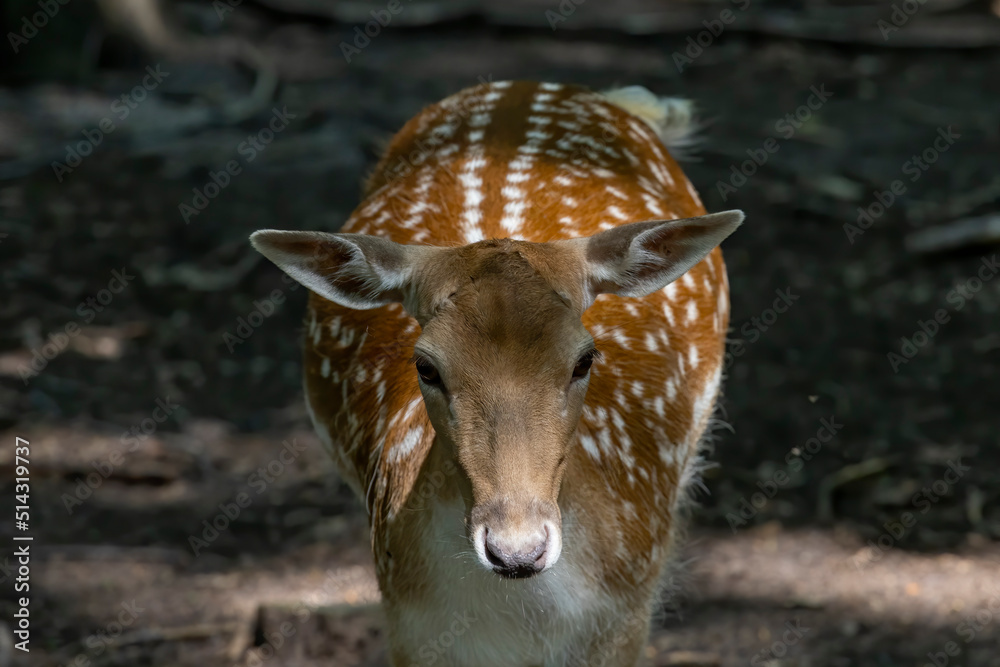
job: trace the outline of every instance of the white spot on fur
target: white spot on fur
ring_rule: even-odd
[[[487,126],[491,120],[491,114],[487,113],[476,113],[471,116],[467,124],[471,127],[479,128]]]
[[[315,311],[311,309],[309,311],[309,316],[308,335],[313,338],[314,345],[319,343],[318,331],[319,327]]]
[[[505,204],[503,217],[500,221],[501,226],[512,234],[519,232],[523,223],[523,212],[527,207],[527,203],[522,200],[511,200]]]
[[[608,206],[608,213],[614,217],[620,220],[625,221],[629,219],[629,216],[627,215],[616,206]]]
[[[664,303],[663,308],[663,312],[670,326],[672,327],[676,326],[673,309],[669,303]]]
[[[389,458],[392,463],[398,463],[412,454],[415,449],[420,442],[423,436],[424,429],[423,425],[418,425],[410,430],[401,440],[394,444],[389,453]]]
[[[677,384],[675,378],[668,378],[665,385],[666,393],[666,397],[668,401],[672,402],[676,399],[677,393]]]
[[[612,453],[613,447],[610,430],[605,427],[598,432],[598,443],[601,451],[605,456],[610,457]]]
[[[647,194],[643,194],[642,197],[647,209],[652,213],[657,216],[662,217],[664,214],[663,209],[659,205],[655,199],[651,196]]]
[[[629,344],[630,342],[628,338],[624,332],[620,328],[614,330],[612,334],[612,338],[624,349],[628,350],[630,348]]]
[[[685,178],[686,184],[686,188],[688,193],[700,207],[702,203],[698,194],[689,180]]]
[[[522,155],[509,163],[508,168],[514,171],[525,171],[531,169],[533,162],[532,156]]]
[[[504,186],[501,191],[502,195],[508,199],[517,200],[523,200],[525,197],[525,193],[521,190],[516,187],[512,186]]]
[[[697,319],[698,315],[698,309],[697,305],[693,299],[688,301],[686,308],[686,320],[688,324],[694,323]]]
[[[560,113],[560,109],[551,105],[546,104],[537,102],[533,102],[530,108],[532,112],[538,113],[549,114],[553,114]]]
[[[617,188],[611,185],[606,185],[605,190],[610,194],[614,196],[619,199],[625,200],[627,201],[628,197],[622,192]]]
[[[707,380],[702,390],[696,398],[693,405],[692,420],[692,427],[691,432],[700,436],[706,425],[711,412],[714,407],[715,398],[718,392],[721,376],[721,366],[717,366],[715,370]]]
[[[473,154],[465,163],[458,179],[464,187],[464,207],[461,220],[461,226],[465,239],[470,243],[483,239],[483,234],[479,226],[483,217],[479,208],[483,199],[482,186],[482,179],[476,174],[477,170],[484,166],[486,162],[482,155],[482,149],[477,146],[469,147]]]

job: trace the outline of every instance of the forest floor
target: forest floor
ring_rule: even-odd
[[[995,49],[901,49],[744,33],[727,34],[680,73],[672,55],[685,49],[686,34],[632,35],[597,28],[565,33],[461,21],[382,34],[349,64],[339,54],[353,26],[303,20],[273,26],[269,14],[250,4],[226,19],[225,29],[254,35],[277,59],[281,82],[274,103],[237,122],[216,115],[217,102],[246,93],[247,77],[229,67],[150,61],[170,74],[124,119],[111,102],[143,79],[144,67],[101,67],[83,84],[22,82],[0,89],[0,261],[5,295],[0,306],[0,428],[5,442],[27,437],[32,447],[32,507],[37,560],[32,582],[34,633],[29,665],[151,665],[253,665],[286,619],[296,631],[266,665],[377,665],[382,647],[364,513],[336,479],[309,430],[301,399],[300,338],[305,291],[292,289],[246,243],[250,232],[266,227],[336,230],[358,202],[360,186],[385,140],[421,107],[482,79],[532,78],[602,87],[631,84],[696,100],[706,127],[698,155],[684,166],[709,210],[741,207],[748,221],[724,246],[732,291],[732,326],[723,414],[732,431],[720,431],[684,553],[679,600],[659,620],[649,647],[654,664],[923,665],[955,645],[948,664],[1000,667],[1000,387],[1000,282],[979,272],[995,258],[995,244],[924,255],[905,242],[910,234],[996,211],[1000,53]],[[755,512],[745,504],[784,468],[786,453],[809,447],[824,419],[843,427]],[[105,117],[113,117],[116,129],[68,172],[51,166]],[[250,475],[295,440],[296,462],[258,494]],[[286,299],[236,346],[224,339],[276,288]],[[182,209],[232,159],[242,170],[195,216]],[[254,502],[209,542],[203,524],[249,487]],[[295,116],[263,151],[240,148],[269,121],[275,107]],[[160,400],[170,413],[147,439],[131,440],[121,434],[151,418]],[[91,496],[74,503],[81,477],[112,469]],[[744,167],[771,137],[780,147],[759,164]],[[102,638],[122,616],[134,616],[114,643]],[[902,190],[880,215],[876,205],[897,180]],[[0,461],[2,490],[13,492],[13,467]],[[104,291],[114,295],[99,310],[80,305]],[[894,526],[907,511],[917,520],[897,538]],[[859,206],[878,215],[859,235]],[[7,619],[14,595],[4,583],[0,605]],[[771,310],[782,293],[793,301],[785,313]],[[914,155],[932,155],[925,168],[915,167]],[[0,628],[0,662],[10,636]]]

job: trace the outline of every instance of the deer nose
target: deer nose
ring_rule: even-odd
[[[532,576],[545,569],[548,555],[549,537],[548,526],[543,524],[539,530],[526,535],[505,535],[487,528],[483,531],[484,551],[486,558],[495,573],[508,578],[524,578]]]

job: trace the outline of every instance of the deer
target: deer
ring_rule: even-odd
[[[364,187],[363,200],[337,233],[262,229],[251,236],[252,246],[310,292],[303,333],[305,402],[316,432],[343,478],[366,508],[391,666],[441,665],[471,667],[639,665],[675,557],[690,490],[704,465],[703,448],[719,395],[729,311],[729,283],[719,244],[744,221],[739,209],[708,214],[674,156],[689,146],[697,127],[692,103],[632,86],[600,92],[569,84],[498,80],[468,88],[422,110],[392,138]]]

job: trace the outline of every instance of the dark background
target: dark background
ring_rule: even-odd
[[[10,550],[4,550],[0,663],[117,665],[378,665],[381,643],[364,513],[334,476],[310,430],[301,400],[299,342],[305,294],[249,248],[246,237],[258,227],[335,230],[359,202],[360,186],[389,136],[422,107],[481,80],[534,79],[604,87],[635,84],[697,101],[704,139],[685,168],[710,211],[738,207],[747,212],[747,223],[724,245],[732,290],[731,358],[714,453],[674,584],[679,594],[657,623],[648,653],[660,665],[924,665],[1000,666],[1000,376],[1000,281],[986,269],[1000,241],[1000,4],[962,0],[911,2],[570,2],[409,2],[348,62],[342,50],[388,1],[249,0],[239,3],[69,0],[27,41],[24,20],[40,11],[38,1],[6,0],[2,10],[0,124],[0,421],[5,453],[0,481],[12,508],[0,524],[5,541],[13,532],[13,442],[18,435],[31,441],[32,635],[30,656],[10,649],[13,603]],[[266,126],[276,107],[295,117],[251,162],[240,144]],[[233,159],[242,170],[194,216],[181,211]],[[297,459],[264,485],[252,475],[295,439]],[[205,527],[243,491],[253,500],[216,538]],[[283,301],[264,319],[250,315],[276,289]],[[813,441],[824,420],[840,426],[830,442]],[[160,83],[139,91],[148,67],[167,73]],[[780,291],[794,301],[784,314],[770,311]],[[911,159],[929,150],[935,162],[916,172]],[[857,226],[860,206],[876,214],[866,229]],[[949,129],[955,139],[938,153],[933,142]],[[805,113],[814,88],[830,98]],[[779,121],[799,112],[793,133]],[[295,635],[273,638],[285,620]],[[793,449],[810,460],[785,464]]]

